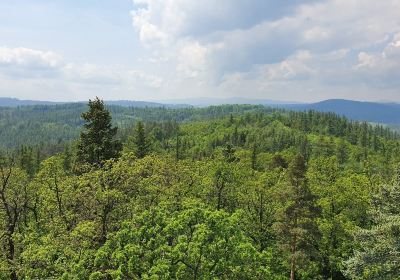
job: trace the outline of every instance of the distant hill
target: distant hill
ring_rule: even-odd
[[[185,103],[190,105],[203,107],[212,105],[231,104],[244,104],[261,105],[296,110],[314,110],[324,112],[333,112],[339,115],[343,115],[352,120],[365,121],[400,126],[400,104],[394,103],[365,102],[339,99],[331,99],[315,103],[297,103],[263,99],[251,99],[234,97],[232,98],[223,99],[213,98],[203,98],[187,99],[160,101],[164,103]]]
[[[63,147],[63,143],[74,140],[78,137],[84,122],[81,117],[82,113],[88,109],[86,103],[76,103],[45,105],[16,106],[12,107],[0,106],[0,151],[4,148],[11,148],[23,145],[40,145],[44,144],[50,147],[57,148]],[[156,122],[164,122],[169,123],[169,126],[173,127],[175,122],[184,122],[202,120],[227,116],[231,114],[235,115],[244,114],[248,112],[263,111],[268,112],[273,110],[262,106],[252,105],[224,105],[216,107],[199,108],[187,107],[183,108],[149,107],[134,107],[114,105],[107,105],[108,108],[112,115],[113,123],[119,127],[119,131],[121,138],[131,132],[132,128],[138,120],[155,123]],[[137,103],[128,103],[130,105]]]
[[[331,99],[315,103],[304,104],[277,105],[280,107],[296,110],[314,110],[324,112],[333,112],[337,114],[345,116],[350,119],[354,120],[396,125],[400,125],[400,104],[394,103],[385,103],[365,102],[337,99]]]
[[[0,97],[0,106],[5,107],[13,107],[29,105],[50,105],[61,104],[62,102],[41,101],[37,100],[23,100],[15,98],[4,97]]]
[[[225,98],[208,98],[204,97],[202,98],[198,98],[178,99],[162,100],[156,101],[165,104],[188,104],[194,106],[202,107],[211,106],[215,106],[227,104],[237,104],[260,105],[277,105],[298,104],[295,102],[290,102],[274,100],[264,99],[254,99],[237,97]]]
[[[142,101],[122,100],[114,100],[116,101],[109,100],[111,101],[107,100],[104,102],[108,105],[114,105],[126,107],[133,107],[144,108],[144,107],[155,108],[163,107],[170,108],[184,108],[191,107],[191,105],[185,104],[167,104],[155,102]]]
[[[126,107],[135,107],[142,108],[146,107],[155,108],[161,107],[174,108],[183,108],[190,107],[190,105],[184,104],[165,104],[154,102],[141,101],[123,100],[105,100],[106,105],[114,105]],[[42,105],[52,105],[72,103],[72,102],[54,102],[50,101],[28,100],[23,100],[15,98],[0,97],[0,107],[15,107],[19,106]],[[74,103],[85,103],[88,101],[79,101]]]
[[[113,105],[125,107],[150,108],[173,108],[171,109],[188,108],[193,106],[202,107],[206,107],[211,105],[234,104],[241,104],[260,105],[283,108],[293,110],[314,110],[324,112],[333,112],[339,115],[343,115],[352,120],[364,121],[400,126],[400,104],[396,103],[388,103],[364,102],[340,99],[332,99],[314,103],[289,103],[281,101],[277,101],[264,99],[251,99],[234,97],[225,99],[211,98],[205,98],[166,100],[157,102],[125,100],[117,100],[105,101],[107,105]],[[0,97],[0,107],[13,107],[29,105],[48,105],[67,104],[63,102],[40,101],[34,100],[22,100],[14,98],[4,98]],[[76,103],[86,103],[87,101],[74,102]]]

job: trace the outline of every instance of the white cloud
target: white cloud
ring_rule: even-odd
[[[181,48],[179,53],[177,69],[179,71],[184,75],[191,78],[194,78],[198,76],[205,70],[206,64],[206,58],[208,50],[207,47],[200,45],[199,42],[190,42]]]
[[[400,44],[399,35],[394,35],[400,32],[400,1],[394,0],[377,1],[373,0],[362,0],[293,1],[289,9],[278,9],[286,4],[269,1],[254,1],[244,6],[237,1],[219,1],[213,6],[208,1],[170,0],[135,0],[134,3],[140,6],[132,14],[133,22],[144,44],[149,47],[160,57],[168,57],[168,59],[157,59],[156,67],[165,64],[177,69],[177,79],[187,77],[197,80],[207,94],[248,94],[252,89],[254,95],[273,94],[282,89],[294,93],[303,88],[306,92],[312,92],[318,89],[326,93],[327,99],[334,89],[343,87],[342,92],[352,92],[351,88],[363,88],[367,86],[381,90],[381,84],[386,84],[390,91],[399,86],[393,79],[398,79],[399,68]],[[249,17],[255,10],[259,9],[263,4],[276,10],[277,17],[269,15]],[[146,31],[147,26],[152,26],[152,38],[157,38],[156,44],[151,44],[141,34]],[[287,98],[298,99],[293,93]],[[240,14],[245,15],[245,20]]]
[[[3,66],[14,65],[23,67],[36,68],[55,68],[61,66],[63,63],[62,57],[52,52],[46,51],[48,52],[24,48],[14,48],[0,47],[0,65]]]
[[[265,74],[265,78],[268,80],[284,80],[301,79],[305,79],[312,75],[314,71],[308,63],[313,59],[312,54],[308,51],[300,51],[293,56],[279,63],[275,64],[269,64],[262,67]]]
[[[136,38],[133,53],[124,65],[100,65],[96,63],[86,63],[85,57],[78,62],[73,62],[52,52],[20,48],[0,48],[0,76],[9,79],[6,84],[11,85],[13,79],[35,79],[35,86],[47,84],[52,89],[61,84],[69,91],[108,91],[116,95],[122,91],[125,97],[130,92],[137,93],[143,98],[167,98],[171,96],[247,96],[263,98],[314,100],[349,95],[348,98],[367,96],[371,98],[393,98],[400,87],[400,0],[295,0],[287,1],[265,0],[205,0],[201,1],[187,0],[133,0],[131,19]]]
[[[27,48],[14,48],[0,47],[0,75],[6,76],[13,79],[36,78],[55,76],[59,75],[59,70],[63,67],[64,63],[62,57],[52,52],[35,50]]]
[[[142,93],[152,89],[157,89],[161,87],[163,83],[162,79],[154,75],[149,74],[143,71],[117,65],[101,65],[85,63],[81,64],[77,63],[66,62],[63,57],[53,52],[23,48],[12,48],[2,47],[0,50],[0,89],[4,92],[16,92],[18,96],[26,94],[30,92],[40,92],[41,97],[57,92],[58,98],[60,98],[64,95],[67,99],[76,96],[76,99],[81,100],[91,97],[93,93],[96,94],[101,92],[107,96],[113,93],[120,94],[125,94],[131,91],[139,91]],[[55,95],[48,98],[53,100]]]
[[[381,52],[360,52],[358,55],[358,64],[354,68],[357,74],[365,80],[372,84],[381,88],[393,87],[396,88],[400,87],[400,33],[395,36],[392,41],[387,44]]]

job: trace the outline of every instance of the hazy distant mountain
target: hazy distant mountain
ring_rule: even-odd
[[[193,106],[205,106],[227,104],[242,104],[263,105],[283,108],[295,110],[314,110],[324,112],[333,112],[340,115],[343,115],[350,119],[364,121],[387,124],[400,125],[400,104],[396,103],[388,103],[366,102],[355,101],[339,99],[332,99],[314,103],[296,103],[280,101],[260,99],[255,99],[237,98],[236,97],[227,99],[207,98],[202,98],[174,100],[167,100],[158,102],[138,101],[127,100],[105,101],[107,105],[114,105],[126,107],[146,107],[153,108],[157,107],[176,108],[183,108]],[[35,101],[37,100],[22,100],[14,98],[4,98],[0,97],[0,106],[5,106],[12,107],[28,105],[43,105],[62,104],[66,102]],[[80,103],[85,103],[88,101],[81,101]]]
[[[393,124],[400,125],[400,104],[393,103],[364,102],[339,99],[332,99],[314,103],[298,103],[272,100],[262,99],[250,99],[233,97],[235,98],[222,99],[212,98],[202,98],[160,101],[163,103],[184,103],[196,106],[203,106],[227,104],[256,104],[298,110],[314,110],[324,112],[333,112],[337,114],[345,116],[350,119],[355,120],[389,124]]]
[[[109,105],[114,105],[126,107],[152,107],[150,108],[158,107],[177,108],[181,108],[190,106],[191,105],[179,104],[164,104],[160,103],[143,101],[121,100],[110,101],[106,100],[105,103]],[[16,98],[0,97],[0,106],[5,107],[27,106],[28,105],[51,105],[71,103],[73,102],[53,102],[49,101],[29,100],[21,100]],[[88,101],[80,101],[74,103],[85,103]]]
[[[0,97],[0,106],[14,107],[18,106],[31,105],[44,105],[61,104],[62,102],[41,101],[35,100],[21,100],[16,98]]]
[[[182,108],[189,107],[192,105],[182,104],[176,104],[178,103],[170,104],[160,103],[156,102],[140,101],[123,100],[109,101],[106,100],[105,103],[109,105],[116,105],[126,107],[148,107],[155,108],[159,107],[176,108]]]
[[[162,100],[156,101],[165,104],[189,104],[195,106],[209,106],[213,105],[234,104],[239,104],[262,105],[268,105],[295,104],[299,104],[296,102],[292,102],[272,100],[262,99],[252,99],[236,97],[231,97],[233,98],[228,98],[224,99],[220,98],[198,98],[178,99]]]
[[[365,102],[337,99],[332,99],[315,103],[307,104],[302,104],[280,105],[278,106],[281,107],[297,110],[314,110],[324,112],[333,112],[340,115],[343,115],[350,119],[370,122],[400,125],[400,104],[396,103],[385,103]]]

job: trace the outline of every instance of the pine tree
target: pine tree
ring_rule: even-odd
[[[175,160],[178,161],[179,161],[180,157],[180,149],[181,143],[179,135],[179,131],[176,136],[175,154]]]
[[[281,247],[284,251],[288,253],[288,259],[290,266],[290,280],[296,279],[296,273],[298,269],[305,266],[312,259],[318,256],[317,242],[320,236],[316,220],[320,213],[320,209],[316,205],[316,198],[311,192],[307,184],[306,177],[306,166],[304,157],[299,155],[294,158],[289,167],[288,177],[289,181],[287,188],[282,190],[282,205],[277,214],[277,222],[275,225]]]
[[[139,121],[136,126],[135,133],[134,141],[135,147],[135,153],[136,157],[141,158],[142,158],[149,154],[150,150],[150,144],[146,136],[146,135],[143,123]]]
[[[235,155],[235,149],[232,144],[227,144],[223,151],[223,154],[226,161],[227,162],[231,163],[237,161],[237,157]]]
[[[252,149],[251,162],[251,168],[254,170],[258,169],[257,168],[257,147],[255,142]]]
[[[348,148],[345,141],[342,139],[340,139],[337,145],[336,152],[336,156],[340,164],[344,164],[346,161],[348,157]]]
[[[271,170],[272,169],[277,168],[281,168],[286,169],[288,167],[288,163],[286,162],[285,158],[278,154],[276,154],[272,157],[270,165]]]
[[[120,141],[114,138],[117,132],[117,127],[112,127],[110,112],[105,108],[103,100],[102,102],[97,96],[95,100],[89,100],[88,105],[90,109],[82,114],[82,118],[85,120],[84,129],[81,133],[77,148],[77,156],[78,162],[91,164],[97,166],[102,166],[104,161],[113,158],[117,158],[119,155],[122,147]]]
[[[71,150],[69,145],[66,145],[64,148],[63,154],[62,159],[63,157],[63,165],[64,171],[68,171],[67,172],[71,170],[72,162],[72,155]]]
[[[346,273],[349,278],[354,279],[365,279],[380,280],[399,279],[400,271],[400,264],[399,266],[400,254],[400,185],[398,180],[393,186],[383,186],[379,194],[374,197],[372,201],[373,206],[369,213],[372,220],[372,227],[365,229],[360,229],[355,233],[356,241],[359,246],[355,252],[353,257],[346,262],[347,269]]]
[[[231,112],[229,119],[229,126],[231,126],[234,122],[234,118],[232,113]]]

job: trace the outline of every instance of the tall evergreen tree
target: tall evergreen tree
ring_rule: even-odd
[[[253,145],[251,159],[251,168],[254,170],[258,169],[257,168],[257,147],[255,142]]]
[[[275,225],[281,247],[288,255],[288,260],[290,268],[290,280],[296,280],[296,275],[298,270],[305,267],[311,260],[318,256],[317,243],[320,236],[316,220],[319,215],[320,211],[316,204],[316,198],[311,192],[307,184],[305,175],[306,169],[305,160],[303,156],[299,155],[294,158],[289,167],[289,183],[286,189],[282,189],[282,207],[277,214],[277,222]]]
[[[380,280],[399,279],[400,271],[400,186],[398,181],[392,186],[388,186],[382,187],[380,193],[373,198],[372,202],[373,206],[370,212],[373,224],[371,228],[365,229],[359,229],[355,236],[358,243],[359,247],[355,252],[353,257],[346,262],[347,268],[346,275],[352,279],[367,279]]]
[[[176,138],[175,153],[175,159],[177,162],[180,158],[181,157],[180,152],[181,140],[180,142],[179,132],[177,132]]]
[[[227,144],[223,151],[223,154],[226,161],[231,163],[237,161],[237,157],[235,155],[235,149],[232,144]]]
[[[117,127],[113,127],[111,121],[111,113],[105,108],[103,100],[102,102],[97,96],[95,100],[89,100],[88,105],[90,109],[82,114],[82,118],[85,120],[84,129],[81,133],[80,138],[78,143],[77,158],[79,162],[92,164],[90,165],[102,166],[103,161],[113,158],[117,158],[118,157],[122,147],[120,141],[114,138],[117,132]]]
[[[141,158],[142,158],[149,154],[150,150],[150,144],[147,138],[143,122],[139,121],[136,126],[134,139],[135,149],[135,153],[136,157]]]

